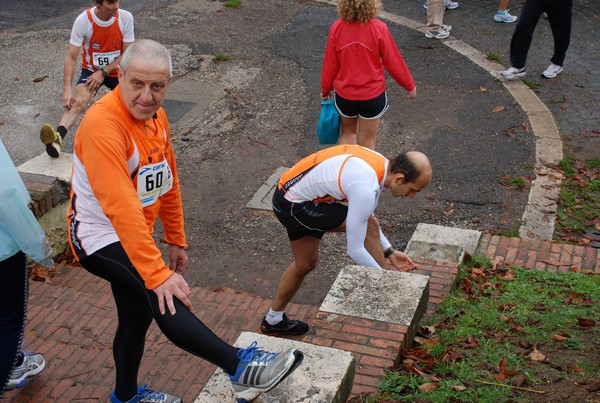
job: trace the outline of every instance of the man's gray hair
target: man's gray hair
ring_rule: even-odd
[[[165,46],[155,41],[147,39],[142,39],[131,44],[124,53],[120,61],[120,66],[123,71],[127,72],[131,60],[139,58],[147,59],[150,62],[156,63],[156,61],[162,59],[167,63],[169,71],[169,77],[172,77],[172,61],[170,53]]]

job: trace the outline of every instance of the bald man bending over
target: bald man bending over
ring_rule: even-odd
[[[302,321],[288,319],[284,310],[301,285],[306,275],[316,267],[321,239],[326,232],[347,232],[347,254],[359,265],[382,269],[386,266],[386,258],[396,270],[410,271],[415,265],[406,254],[394,249],[381,231],[378,220],[374,215],[382,189],[388,188],[394,197],[406,196],[413,197],[430,184],[432,177],[432,167],[427,157],[422,153],[415,151],[404,152],[391,160],[372,150],[356,145],[338,145],[309,155],[283,174],[273,197],[273,209],[278,219],[287,230],[294,260],[283,273],[276,296],[267,315],[263,320],[260,329],[261,333],[269,335],[300,335],[308,332],[309,326]]]

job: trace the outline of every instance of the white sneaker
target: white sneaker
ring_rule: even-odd
[[[542,74],[545,78],[550,78],[548,79],[554,78],[559,74],[562,72],[563,68],[553,63],[551,63],[548,67]]]
[[[525,67],[521,68],[510,67],[510,68],[506,70],[501,72],[501,75],[507,79],[512,79],[522,77],[526,75]]]
[[[504,23],[510,23],[514,22],[519,18],[516,16],[514,16],[509,13],[509,10],[507,10],[503,12],[497,12],[495,16],[494,15],[494,20],[495,22]]]
[[[450,32],[452,30],[452,26],[451,25],[447,25],[444,24],[440,25],[440,29],[446,31],[446,32]]]
[[[19,350],[19,354],[22,355],[23,359],[22,363],[14,368],[10,376],[5,390],[11,390],[17,388],[22,388],[27,382],[27,377],[32,377],[40,373],[45,367],[45,360],[41,354],[33,354]]]
[[[459,7],[459,3],[458,2],[454,2],[451,0],[445,0],[444,3],[447,10],[455,9]]]
[[[429,31],[425,31],[425,36],[426,38],[437,39],[443,39],[447,38],[450,34],[449,32],[444,30],[440,28],[438,31],[431,32]]]
[[[459,3],[458,2],[454,2],[450,0],[444,0],[445,9],[449,10],[451,9],[455,9],[459,7]],[[423,5],[423,8],[427,10],[428,9],[428,5],[427,0],[426,0]]]

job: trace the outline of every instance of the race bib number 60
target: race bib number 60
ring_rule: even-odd
[[[144,207],[154,204],[158,199],[161,196],[170,190],[173,185],[173,178],[171,170],[166,160],[154,164],[146,165],[140,168],[138,175],[137,186],[138,194],[143,207]]]

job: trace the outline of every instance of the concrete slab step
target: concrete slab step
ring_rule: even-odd
[[[73,159],[73,155],[68,153],[61,153],[60,158],[52,158],[44,152],[38,156],[29,160],[17,167],[17,171],[26,173],[43,175],[51,177],[55,177],[69,184]]]
[[[305,401],[325,403],[338,403],[346,402],[351,392],[354,376],[354,359],[351,353],[333,348],[318,346],[293,340],[272,337],[250,332],[242,332],[234,345],[241,347],[246,347],[256,340],[261,348],[270,351],[282,351],[292,348],[299,348],[304,354],[304,360],[293,373],[273,389],[255,399],[252,403],[281,402],[294,402]],[[236,399],[228,377],[221,369],[217,369],[194,403],[235,402]]]
[[[473,254],[477,248],[481,235],[480,231],[434,225],[431,224],[419,223],[406,247],[405,251],[409,256],[439,261],[462,263],[465,253]]]

